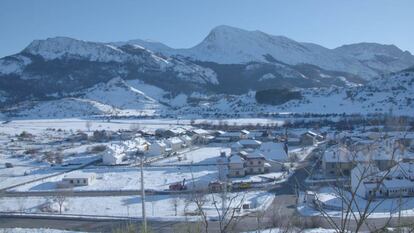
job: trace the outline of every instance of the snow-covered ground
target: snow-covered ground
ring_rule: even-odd
[[[144,169],[145,189],[161,191],[169,189],[169,185],[177,182],[181,182],[185,179],[189,189],[193,188],[200,189],[206,188],[209,182],[218,179],[218,169],[214,166],[186,166],[184,167],[147,167]],[[83,169],[82,172],[91,173],[95,173],[97,177],[95,181],[88,186],[75,187],[74,190],[102,190],[140,190],[140,172],[139,168],[125,167],[90,167],[92,168]],[[57,183],[67,174],[64,174],[40,181],[21,186],[12,190],[16,191],[38,191],[55,190]]]
[[[395,217],[401,214],[401,216],[414,216],[414,198],[410,197],[406,198],[394,198],[382,199],[378,198],[369,204],[366,200],[362,198],[357,196],[352,206],[352,210],[358,217],[359,209],[363,211],[368,204],[368,211],[373,213],[369,214],[369,218],[386,218]],[[333,217],[342,217],[342,199],[338,192],[330,188],[322,188],[320,191],[316,192],[317,197],[322,204],[326,207],[325,209],[326,213]],[[298,206],[298,211],[303,215],[307,216],[311,216],[322,215],[322,213],[314,208],[310,203],[303,203],[303,195]],[[351,195],[348,191],[344,191],[344,195],[347,200],[351,200]]]
[[[126,196],[118,197],[108,196],[110,197],[71,197],[66,199],[64,214],[79,215],[84,215],[122,217],[141,217],[141,198],[136,196]],[[188,195],[151,195],[146,197],[147,216],[151,219],[165,220],[174,219],[178,220],[187,218],[192,219],[198,219],[198,217],[185,216],[186,214],[195,213],[197,209],[193,199]],[[13,198],[0,198],[0,211],[12,212],[39,213],[46,213],[39,210],[46,206],[51,206],[53,211],[58,211],[59,208],[53,198],[35,197]],[[266,209],[272,202],[275,194],[259,191],[254,192],[232,193],[228,193],[228,199],[233,199],[230,205],[231,208],[240,208],[243,203],[250,203],[251,208],[247,211],[241,211],[240,214],[245,214],[258,209]],[[203,197],[206,201],[202,208],[206,213],[209,218],[217,218],[217,210],[214,203],[221,209],[221,198],[216,194],[207,194]],[[175,203],[177,203],[177,214],[175,211]]]

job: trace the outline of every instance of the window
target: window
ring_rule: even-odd
[[[85,180],[84,178],[83,183],[86,184],[86,179]]]
[[[238,175],[240,174],[239,171],[236,171],[235,174]]]
[[[77,181],[78,185],[80,182],[78,179]]]
[[[250,164],[253,165],[253,161],[250,161]]]
[[[70,180],[70,183],[73,184],[74,183],[73,180]]]
[[[258,161],[258,164],[261,164],[261,161]]]

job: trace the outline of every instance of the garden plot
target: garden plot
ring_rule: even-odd
[[[109,196],[107,197],[68,197],[64,200],[65,204],[62,213],[67,214],[83,216],[88,215],[96,216],[127,217],[141,217],[141,198],[138,196]],[[197,212],[197,208],[193,200],[190,195],[150,195],[146,197],[147,216],[151,219],[164,220],[172,220],[199,219],[199,216],[186,216]],[[0,211],[17,212],[50,214],[59,212],[59,206],[56,202],[53,197],[29,197],[19,198],[8,197],[0,199]],[[243,204],[248,203],[251,209],[247,211],[242,211],[238,214],[242,215],[259,209],[264,210],[273,202],[274,195],[268,192],[254,191],[255,192],[233,193],[228,193],[226,203],[232,208],[239,208]],[[217,194],[206,194],[202,197],[205,202],[202,207],[209,218],[217,218],[217,210],[214,201],[220,211],[222,198]],[[46,206],[51,208],[45,208]]]
[[[221,152],[225,152],[228,156],[230,153],[230,149],[225,147],[205,147],[186,152],[178,156],[166,158],[157,162],[153,163],[153,165],[187,165],[191,164],[198,165],[215,165],[219,157]]]
[[[198,189],[207,187],[209,182],[218,178],[218,171],[216,167],[210,166],[187,166],[183,167],[144,167],[144,181],[146,190],[155,190],[160,191],[169,189],[169,185],[177,182],[181,182],[185,179],[189,189],[194,188]],[[93,183],[88,186],[74,187],[74,191],[103,191],[108,190],[112,191],[117,190],[140,190],[140,172],[139,168],[125,167],[94,167],[96,168],[83,169],[82,172],[87,173],[95,173],[97,178]],[[42,181],[36,182],[15,188],[13,191],[39,191],[56,190],[58,181],[61,181],[64,175],[60,175]],[[193,184],[193,178],[194,180],[194,187]]]

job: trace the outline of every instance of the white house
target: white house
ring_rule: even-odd
[[[108,165],[113,165],[120,164],[123,160],[126,154],[125,153],[126,149],[125,145],[121,144],[112,144],[106,147],[108,148],[103,152],[102,157],[103,164]]]
[[[166,140],[165,141],[165,145],[166,143],[167,147],[171,148],[172,151],[177,151],[181,149],[184,143],[184,141],[177,137],[174,137],[170,138]]]
[[[187,147],[192,145],[192,138],[190,136],[186,135],[183,135],[179,137],[184,143]]]
[[[162,155],[166,152],[166,148],[167,146],[164,142],[160,141],[155,141],[151,143],[150,142],[149,148],[147,152],[149,156],[157,156]]]
[[[361,167],[364,165],[359,165],[353,169],[351,177],[351,184],[352,190],[356,192],[360,196],[364,198],[379,198],[406,197],[410,197],[414,196],[414,164],[410,163],[401,163],[394,166],[394,167],[387,171],[378,172],[379,170],[371,172],[364,172],[371,175],[365,176],[366,175],[361,176],[361,171],[365,171],[368,169]]]
[[[266,172],[265,170],[266,164],[265,166],[266,160],[264,156],[264,155],[257,151],[255,151],[253,152],[248,154],[245,160],[246,160],[245,167],[247,175],[248,174],[261,174]]]
[[[191,134],[192,141],[195,143],[201,144],[205,144],[207,143],[215,137],[211,135],[210,135],[209,131],[202,129],[193,129],[195,130],[191,130],[190,134]]]
[[[244,177],[246,173],[245,172],[245,166],[244,168],[245,161],[242,157],[236,154],[234,154],[229,157],[228,166],[228,176],[231,177]]]
[[[79,186],[86,186],[91,184],[96,178],[96,177],[95,173],[89,173],[77,172],[73,172],[64,176],[64,177],[61,182],[60,186],[62,187]]]

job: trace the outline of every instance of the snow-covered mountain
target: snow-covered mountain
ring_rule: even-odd
[[[363,64],[370,68],[379,72],[396,72],[407,68],[413,65],[414,61],[414,56],[407,51],[403,51],[394,45],[383,45],[375,43],[360,43],[356,44],[346,45],[336,48],[335,51],[341,54],[346,56],[355,58]]]
[[[254,61],[265,62],[270,62],[274,59],[278,61],[292,65],[304,63],[318,66],[324,69],[346,72],[361,76],[362,78],[369,79],[378,75],[390,72],[395,72],[408,67],[414,64],[414,56],[408,52],[404,52],[395,46],[370,43],[365,43],[343,46],[336,49],[329,49],[316,44],[298,42],[283,36],[275,36],[259,31],[249,31],[233,27],[223,25],[214,28],[200,44],[188,49],[173,49],[162,44],[137,40],[126,42],[129,43],[138,44],[158,52],[170,55],[179,55],[189,57],[195,60],[215,62],[222,64],[235,64],[246,63]]]
[[[205,114],[214,113],[230,114],[236,112],[248,114],[271,111],[316,112],[320,113],[334,111],[355,112],[377,112],[386,111],[387,105],[392,103],[397,111],[404,112],[405,108],[412,107],[410,96],[412,89],[408,84],[414,67],[414,57],[408,52],[404,52],[395,46],[366,43],[347,45],[334,49],[328,49],[315,44],[298,42],[282,36],[274,36],[258,31],[248,31],[227,26],[220,26],[213,29],[201,43],[190,49],[174,49],[157,42],[138,40],[110,43],[91,42],[62,37],[34,41],[19,53],[0,59],[0,107],[3,113],[21,116],[74,116],[115,114],[120,115],[163,115],[176,114],[187,115],[193,113]],[[293,100],[278,106],[269,106],[256,103],[255,92],[260,92],[268,89],[288,89],[302,92],[303,99]],[[405,79],[397,75],[386,75],[390,72],[410,73]],[[402,91],[396,87],[385,89],[388,82],[402,85]],[[65,104],[71,107],[65,109]]]
[[[102,82],[107,82],[115,77],[120,77],[126,80],[137,78],[171,91],[177,89],[192,90],[209,85],[213,86],[219,84],[214,71],[186,60],[157,54],[140,46],[127,44],[117,47],[110,44],[89,42],[62,37],[57,37],[44,40],[38,40],[33,42],[20,53],[0,59],[0,91],[3,96],[9,96],[5,101],[10,104],[26,100],[40,100],[63,97],[70,93],[91,87]]]

